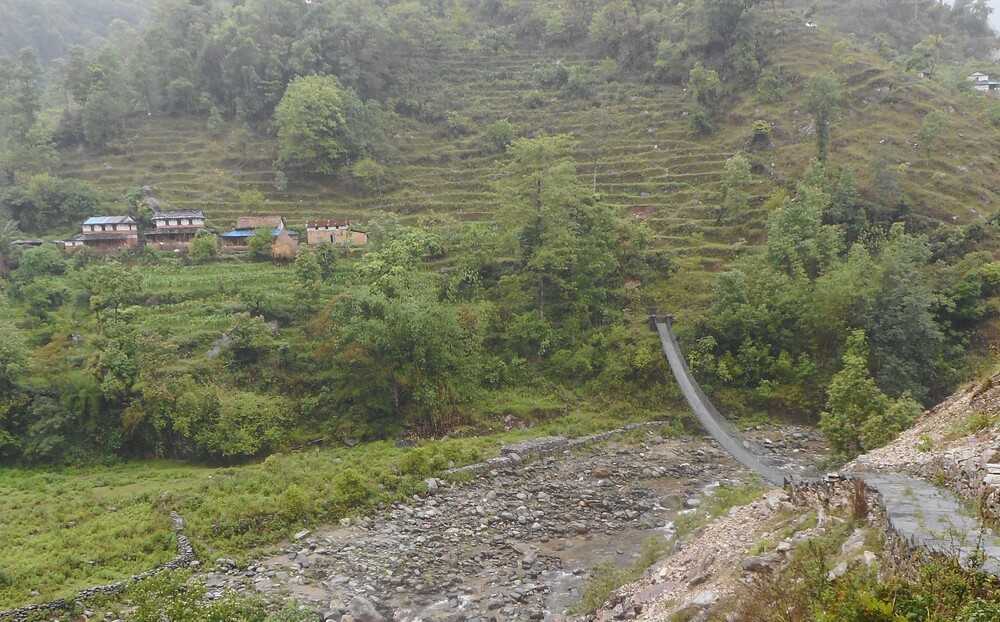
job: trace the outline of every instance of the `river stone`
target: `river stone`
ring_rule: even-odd
[[[715,603],[718,600],[719,596],[716,592],[708,590],[710,591],[702,591],[695,596],[691,602],[692,605],[699,607],[709,607]]]
[[[349,614],[355,622],[386,622],[384,617],[377,611],[372,603],[366,599],[359,596],[354,598],[350,604],[349,609]]]

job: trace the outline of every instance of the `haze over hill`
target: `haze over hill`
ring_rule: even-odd
[[[241,0],[160,0],[144,21],[140,2],[40,3],[0,0],[18,11],[20,43],[39,46],[0,62],[0,499],[0,608],[70,597],[80,589],[191,560],[188,537],[202,564],[194,577],[168,571],[101,601],[97,618],[179,622],[348,620],[565,619],[600,609],[614,588],[678,546],[676,585],[699,587],[720,567],[762,592],[753,622],[800,607],[842,621],[842,612],[937,606],[944,619],[977,619],[1000,607],[1000,587],[957,565],[943,585],[963,585],[961,604],[921,580],[946,571],[926,566],[918,575],[867,573],[870,557],[845,553],[848,538],[876,557],[896,551],[865,518],[867,502],[822,509],[781,493],[730,514],[762,492],[746,471],[698,437],[697,423],[731,418],[747,431],[748,452],[802,472],[810,464],[838,464],[888,443],[960,384],[997,366],[1000,336],[1000,99],[970,87],[970,66],[996,73],[983,2],[947,6],[936,0]],[[703,409],[692,419],[649,324],[650,308],[673,315],[670,364]],[[707,522],[728,515],[760,530],[719,523],[713,545],[684,552]],[[747,575],[762,569],[796,587],[791,596]],[[991,431],[998,421],[986,410],[963,425]],[[690,617],[705,618],[718,600],[709,593]],[[133,21],[105,31],[111,13]],[[293,595],[305,606],[275,613]],[[732,549],[712,562],[705,551]]]

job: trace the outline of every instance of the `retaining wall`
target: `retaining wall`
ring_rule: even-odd
[[[0,622],[23,622],[69,610],[74,603],[82,602],[97,596],[105,596],[119,594],[132,584],[151,577],[165,570],[171,570],[189,567],[197,558],[189,539],[184,533],[185,521],[175,511],[170,515],[172,529],[176,537],[177,557],[152,569],[110,584],[85,589],[69,599],[60,599],[46,603],[30,605],[10,610],[0,611]]]

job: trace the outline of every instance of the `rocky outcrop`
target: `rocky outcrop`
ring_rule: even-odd
[[[116,582],[83,590],[70,599],[61,599],[41,604],[29,605],[19,608],[0,612],[0,622],[26,622],[42,616],[55,614],[66,611],[75,603],[84,602],[98,596],[106,596],[121,593],[132,584],[149,578],[163,571],[190,567],[197,563],[197,557],[189,539],[185,533],[185,524],[183,518],[173,511],[170,518],[176,541],[177,557],[155,568]]]

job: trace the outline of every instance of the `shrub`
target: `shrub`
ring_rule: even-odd
[[[791,86],[789,77],[780,66],[776,68],[769,68],[763,71],[757,83],[757,99],[763,104],[778,103],[784,100],[787,96]]]
[[[486,153],[503,153],[513,143],[515,136],[515,130],[513,124],[507,120],[500,120],[491,124],[486,127],[482,136],[482,144],[483,148]]]
[[[453,137],[459,137],[468,135],[472,133],[473,121],[467,116],[457,112],[447,112],[445,124],[447,135]]]
[[[560,89],[566,84],[570,77],[570,72],[568,68],[558,61],[556,63],[541,65],[534,68],[534,78],[536,83],[545,88]]]
[[[773,127],[771,123],[765,120],[758,120],[753,122],[751,129],[751,136],[749,142],[749,146],[754,149],[766,148],[771,146],[771,139],[773,131]]]
[[[564,96],[579,99],[591,99],[596,93],[596,84],[593,76],[585,67],[576,67],[569,71],[569,76],[562,88],[561,91]]]
[[[190,258],[197,263],[203,263],[208,261],[216,256],[218,251],[218,238],[213,234],[205,232],[200,232],[192,242],[190,248]]]
[[[357,185],[362,189],[371,193],[376,193],[380,195],[384,192],[388,177],[386,168],[371,158],[365,158],[354,164],[351,169],[351,176]]]
[[[597,65],[597,75],[599,80],[606,82],[611,82],[616,80],[620,72],[618,62],[611,58],[605,58]]]
[[[530,109],[538,109],[544,107],[547,102],[545,95],[540,91],[536,90],[532,90],[524,93],[521,97],[521,103],[523,107]]]
[[[333,482],[333,500],[342,507],[349,509],[358,508],[364,505],[376,495],[367,479],[353,469],[346,469],[337,475]]]
[[[1000,128],[1000,103],[993,103],[989,108],[988,113],[988,117],[993,126]]]
[[[701,107],[693,107],[688,114],[688,120],[690,128],[696,133],[702,135],[707,135],[715,132],[715,126],[710,113],[705,109]]]

